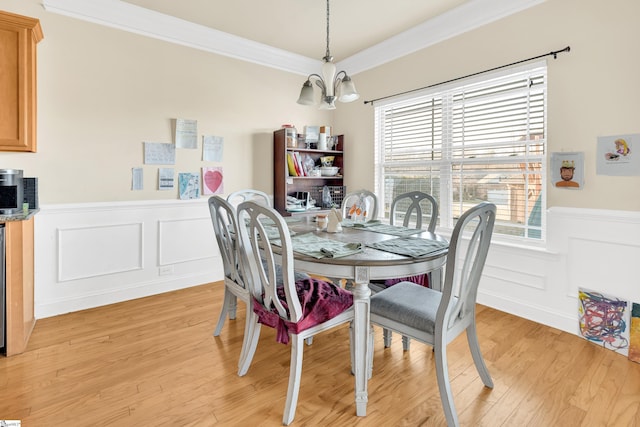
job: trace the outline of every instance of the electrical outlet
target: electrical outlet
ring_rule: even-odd
[[[163,276],[164,275],[170,275],[174,273],[173,265],[167,265],[165,266],[160,266],[159,269],[159,275]]]

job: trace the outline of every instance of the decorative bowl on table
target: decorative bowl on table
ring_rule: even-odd
[[[320,167],[320,171],[322,176],[334,176],[338,174],[339,168],[340,167]]]

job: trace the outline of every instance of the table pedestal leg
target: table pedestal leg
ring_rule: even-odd
[[[368,400],[367,385],[369,373],[369,358],[370,314],[369,307],[371,291],[368,286],[369,276],[369,271],[367,267],[355,267],[355,280],[356,284],[353,292],[354,298],[354,324],[355,356],[354,354],[355,364],[355,390],[356,410],[357,416],[366,416],[366,409]]]

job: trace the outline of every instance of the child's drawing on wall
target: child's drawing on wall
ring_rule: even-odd
[[[552,181],[556,187],[560,188],[581,189],[583,185],[584,173],[584,158],[583,153],[551,153],[551,167]]]
[[[631,134],[629,135],[619,135],[602,137],[598,137],[597,144],[596,171],[597,175],[631,176],[634,175],[640,175],[640,157],[637,153],[637,148],[633,148],[635,143],[636,147],[640,144],[640,134]]]

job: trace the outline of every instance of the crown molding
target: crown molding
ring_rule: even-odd
[[[363,50],[338,63],[339,69],[348,69],[351,76],[418,51],[521,11],[542,3],[547,0],[471,0],[462,5],[423,23],[409,29],[380,43]]]
[[[46,11],[197,49],[301,75],[316,73],[321,66],[322,61],[242,38],[237,36],[118,0],[42,0]],[[349,69],[350,76],[370,69],[463,33],[541,3],[547,0],[471,0],[463,5],[358,53],[335,64],[340,69]]]
[[[46,11],[101,25],[201,50],[294,73],[304,75],[314,72],[321,66],[321,61],[246,39],[237,36],[118,0],[43,0],[43,5]]]

